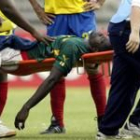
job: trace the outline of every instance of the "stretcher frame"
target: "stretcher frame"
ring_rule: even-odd
[[[47,58],[40,62],[39,62],[36,60],[32,60],[16,61],[8,63],[2,63],[0,69],[5,73],[11,74],[13,75],[22,76],[29,75],[34,73],[46,71],[50,71],[52,67],[55,60],[55,58]],[[114,50],[110,50],[110,51],[99,52],[89,53],[82,55],[81,59],[77,63],[75,66],[76,67],[84,67],[86,63],[108,63],[109,69],[109,74],[110,72],[110,63],[113,57],[114,52],[112,51]],[[4,68],[11,68],[16,70],[4,70]],[[102,68],[102,71],[104,71],[104,68]]]

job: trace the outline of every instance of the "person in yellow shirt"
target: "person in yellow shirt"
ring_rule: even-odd
[[[44,9],[38,4],[36,0],[29,0],[38,16],[42,22],[46,25],[47,30],[47,34],[51,36],[66,35],[75,35],[79,37],[87,37],[89,32],[93,31],[91,30],[96,30],[96,16],[94,10],[96,10],[100,8],[103,4],[105,0],[44,0]],[[40,134],[65,133],[65,129],[63,119],[65,95],[66,95],[65,90],[65,80],[62,78],[59,82],[51,92],[51,106],[52,112],[51,125],[44,131]],[[98,118],[98,124],[104,114],[106,103],[106,90],[104,80],[102,75],[98,70],[98,65],[92,65],[94,66],[89,65],[91,66],[86,66],[86,70],[88,74],[88,77],[90,84],[91,93],[96,105],[97,112]]]
[[[0,30],[0,40],[3,40],[8,36],[12,34],[13,34],[14,30],[16,27],[17,26],[13,23],[3,15],[3,14],[0,10],[0,17],[1,21]],[[0,73],[0,118],[4,109],[7,97],[8,88],[7,75],[8,74],[5,74],[1,72]],[[13,136],[16,135],[16,131],[9,128],[2,123],[1,118],[0,120],[0,138]]]
[[[0,28],[0,36],[4,36],[13,34],[14,29],[16,28],[16,25],[12,22],[6,17],[4,15],[0,10],[1,25]]]

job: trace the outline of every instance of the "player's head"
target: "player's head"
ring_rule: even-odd
[[[112,50],[112,47],[108,38],[102,33],[94,31],[92,31],[89,35],[89,39],[88,40],[90,47],[94,53],[96,50],[98,52],[103,51]]]

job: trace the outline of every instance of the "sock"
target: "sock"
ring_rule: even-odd
[[[99,73],[92,75],[88,75],[88,77],[90,84],[90,88],[91,94],[96,106],[96,109],[98,118],[101,116],[103,116],[105,112],[106,104],[106,88],[104,79],[102,74],[100,73]]]
[[[64,127],[63,117],[64,111],[65,93],[66,92],[65,87],[65,80],[64,78],[62,79],[57,83],[53,89],[52,91],[51,89],[51,107],[53,115],[56,119],[61,127]]]
[[[0,83],[0,117],[2,113],[5,105],[6,104],[8,89],[8,82],[4,82]]]

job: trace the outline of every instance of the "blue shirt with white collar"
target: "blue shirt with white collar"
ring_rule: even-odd
[[[114,23],[118,23],[123,21],[129,18],[130,12],[131,12],[131,8],[132,0],[122,0],[120,4],[119,8],[115,15],[111,18],[110,22]]]

